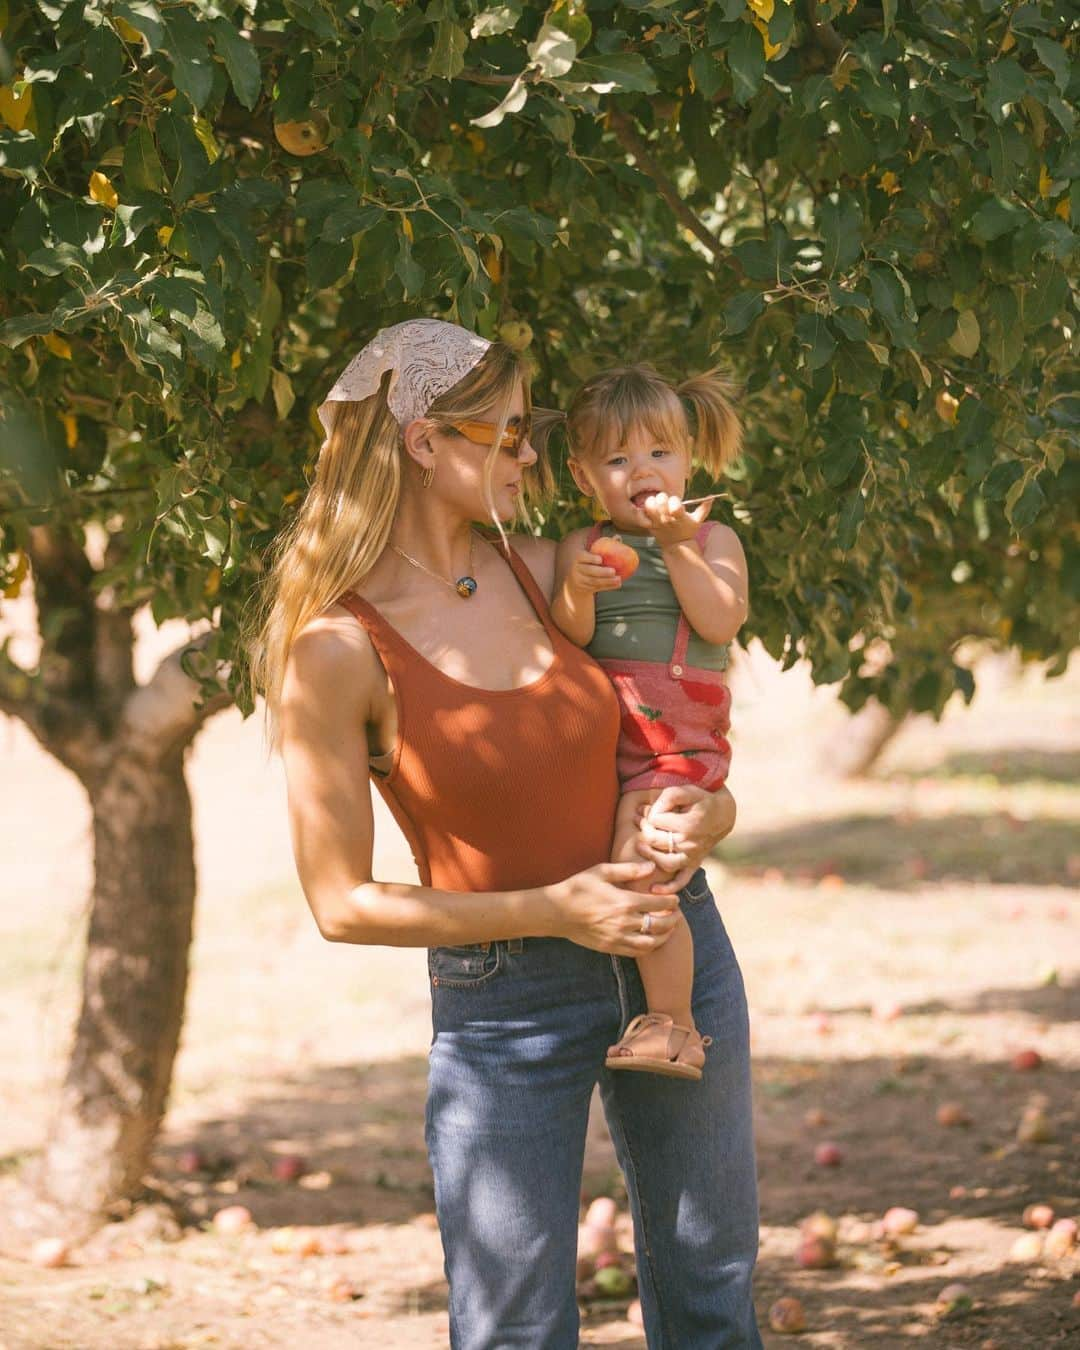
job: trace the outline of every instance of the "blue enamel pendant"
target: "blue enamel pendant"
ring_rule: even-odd
[[[455,586],[458,593],[463,598],[470,598],[477,591],[477,581],[471,576],[462,576],[456,581]]]

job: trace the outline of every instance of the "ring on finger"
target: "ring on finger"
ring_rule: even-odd
[[[646,913],[643,917],[641,928],[642,934],[649,934],[652,926],[652,913]]]
[[[669,830],[667,831],[668,839],[668,845],[667,849],[668,853],[675,853],[676,851],[675,839],[673,831]]]

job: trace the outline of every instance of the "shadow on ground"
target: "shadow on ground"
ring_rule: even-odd
[[[1070,750],[1052,750],[1034,747],[1020,747],[1013,749],[1001,749],[955,753],[945,758],[940,764],[924,769],[897,768],[884,773],[881,777],[886,781],[933,779],[975,778],[991,780],[995,786],[1011,786],[1025,783],[1040,784],[1050,783],[1074,786],[1080,783],[1080,753]]]
[[[1080,1074],[1052,1065],[1023,1076],[1000,1064],[925,1056],[838,1061],[761,1056],[754,1065],[762,1220],[767,1234],[757,1275],[756,1298],[762,1322],[773,1299],[793,1292],[805,1301],[811,1329],[830,1329],[838,1346],[903,1346],[919,1338],[937,1345],[969,1344],[972,1326],[1012,1350],[1053,1346],[1058,1328],[1076,1330],[1064,1268],[1021,1267],[1007,1260],[1025,1205],[1039,1199],[1065,1215],[1080,1211],[1080,1178],[1070,1166],[1070,1145],[1080,1134]],[[162,1181],[175,1182],[176,1152],[194,1144],[239,1182],[226,1199],[205,1186],[210,1212],[225,1204],[247,1204],[259,1225],[431,1225],[433,1195],[423,1138],[425,1059],[413,1055],[392,1063],[326,1068],[277,1082],[234,1115],[207,1121],[193,1137],[173,1138],[158,1159]],[[872,1220],[893,1204],[917,1209],[921,1230],[898,1251],[884,1252],[872,1243],[842,1251],[844,1265],[828,1271],[801,1271],[794,1260],[795,1228],[814,1209]],[[320,1190],[275,1183],[265,1173],[265,1159],[285,1145],[305,1155],[312,1170],[331,1174],[332,1184]],[[937,1321],[932,1307],[938,1290],[958,1277],[971,1286],[979,1306],[955,1332]],[[608,1133],[594,1121],[587,1154],[584,1192],[608,1189],[617,1171]],[[1042,1099],[1055,1137],[1036,1147],[1016,1144],[1016,1123],[1035,1093]],[[387,1306],[422,1312],[446,1306],[442,1282],[413,1287],[406,1278]],[[622,1317],[615,1310],[585,1322],[606,1343],[642,1347],[639,1333],[616,1332]],[[962,1102],[973,1120],[966,1129],[937,1126],[934,1109],[943,1100]],[[826,1137],[841,1146],[844,1162],[828,1169],[814,1163],[814,1145]],[[816,1129],[806,1124],[808,1110],[825,1113]],[[1003,990],[979,995],[993,1004]],[[1075,990],[1036,991],[1070,996]]]
[[[848,881],[890,890],[906,890],[932,880],[1040,885],[1068,885],[1070,858],[1076,860],[1076,822],[1046,817],[1020,820],[1007,811],[912,818],[866,814],[813,821],[784,828],[743,835],[719,848],[718,855],[735,875],[756,876],[777,868],[786,876],[810,879],[837,873]]]

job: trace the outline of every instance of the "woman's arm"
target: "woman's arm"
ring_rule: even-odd
[[[302,888],[322,935],[330,941],[399,946],[452,945],[527,936],[562,936],[597,950],[636,956],[666,941],[673,919],[655,913],[649,935],[640,933],[642,917],[657,900],[620,888],[650,872],[647,863],[604,863],[549,886],[502,892],[460,893],[413,885],[378,882],[372,876],[374,821],[371,805],[366,730],[384,673],[365,630],[350,616],[342,618],[332,613],[310,625],[294,644],[286,670],[280,725],[293,849]]]

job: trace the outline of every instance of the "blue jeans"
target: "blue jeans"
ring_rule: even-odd
[[[696,948],[693,1011],[698,1030],[713,1037],[701,1083],[604,1068],[605,1049],[646,1005],[636,963],[558,939],[523,939],[428,950],[434,1014],[425,1130],[450,1291],[450,1335],[452,1350],[577,1350],[579,1325],[574,1276],[579,1200],[590,1098],[598,1080],[608,1125],[626,1182],[633,1220],[639,1289],[649,1350],[761,1350],[751,1295],[751,1277],[759,1239],[751,1110],[747,1011],[741,971],[701,869],[679,895]]]

